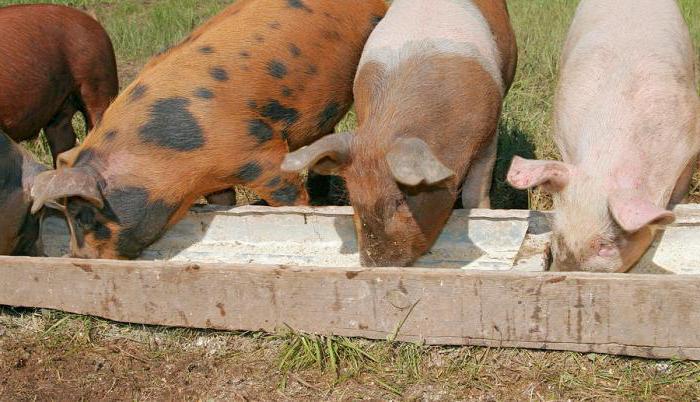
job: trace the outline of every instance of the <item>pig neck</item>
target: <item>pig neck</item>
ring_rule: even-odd
[[[397,138],[420,138],[428,144],[437,158],[448,167],[456,172],[459,179],[465,174],[474,155],[487,145],[495,132],[501,97],[498,86],[478,64],[469,59],[459,56],[436,54],[428,51],[407,57],[395,68],[388,68],[385,64],[374,62],[366,64],[360,72],[361,76],[356,83],[356,108],[358,115],[359,128],[355,144],[355,150],[362,150],[356,157],[368,159],[381,158],[389,151]],[[481,75],[479,84],[471,81],[472,73]]]

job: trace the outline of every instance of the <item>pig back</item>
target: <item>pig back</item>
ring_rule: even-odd
[[[560,80],[555,101],[554,136],[565,162],[581,166],[583,170],[594,176],[603,172],[636,171],[638,175],[649,177],[667,187],[673,184],[680,173],[700,149],[700,134],[696,128],[698,108],[693,60],[694,53],[687,26],[675,2],[668,0],[654,0],[605,2],[594,0],[585,0],[580,4],[569,33],[562,58]],[[665,160],[662,164],[651,162]]]

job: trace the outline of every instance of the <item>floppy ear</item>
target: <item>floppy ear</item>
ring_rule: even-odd
[[[352,133],[348,132],[329,135],[324,137],[310,145],[288,154],[285,158],[281,167],[282,171],[289,172],[301,172],[306,169],[310,169],[322,175],[331,175],[336,174],[339,169],[349,161],[350,157],[350,147],[352,139]]]
[[[46,171],[38,175],[35,180],[31,190],[31,194],[33,201],[31,212],[35,214],[48,203],[52,203],[65,198],[74,197],[80,197],[93,204],[100,209],[104,206],[104,201],[97,180],[93,174],[83,168],[65,168],[63,169]]]
[[[558,192],[564,189],[568,183],[572,172],[572,166],[563,162],[553,161],[528,160],[518,156],[514,156],[511,166],[507,175],[507,181],[514,188],[522,190],[538,186],[542,186],[547,192]]]
[[[426,142],[418,138],[399,138],[392,146],[386,157],[390,169],[396,181],[405,185],[412,186],[416,186],[423,182],[429,185],[436,184],[447,179],[455,176],[455,172],[445,166],[433,153]]]
[[[672,223],[676,220],[674,213],[665,209],[659,207],[651,202],[633,194],[622,192],[609,196],[608,205],[610,212],[617,223],[628,233],[633,233],[638,231],[648,225],[667,225]]]

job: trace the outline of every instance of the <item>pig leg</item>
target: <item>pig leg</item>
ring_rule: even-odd
[[[498,136],[494,135],[490,144],[479,153],[471,165],[463,186],[462,193],[462,201],[464,209],[483,208],[490,208],[490,191],[494,166],[495,167],[498,140]]]
[[[112,97],[116,97],[117,91],[116,82],[101,82],[100,85],[81,85],[80,92],[80,97],[84,106],[80,109],[85,118],[86,126],[88,132],[101,120],[104,113],[112,101]]]
[[[45,133],[54,162],[54,167],[56,167],[56,161],[58,155],[73,148],[76,144],[76,136],[72,124],[72,119],[77,110],[71,106],[65,106],[49,123],[45,128]]]
[[[680,204],[686,202],[690,185],[695,168],[698,163],[698,158],[696,155],[691,161],[682,173],[676,184],[669,203],[669,208],[673,208],[675,205]]]

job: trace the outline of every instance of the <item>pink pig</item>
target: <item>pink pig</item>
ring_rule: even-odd
[[[673,222],[674,214],[666,209],[684,200],[700,147],[700,103],[695,86],[694,53],[688,29],[675,0],[583,0],[579,6],[564,49],[559,87],[555,101],[554,136],[564,162],[527,160],[515,157],[508,175],[508,182],[519,190],[539,186],[553,193],[555,208],[552,243],[553,271],[579,270],[601,272],[625,272],[633,266],[650,246],[658,226]]]

